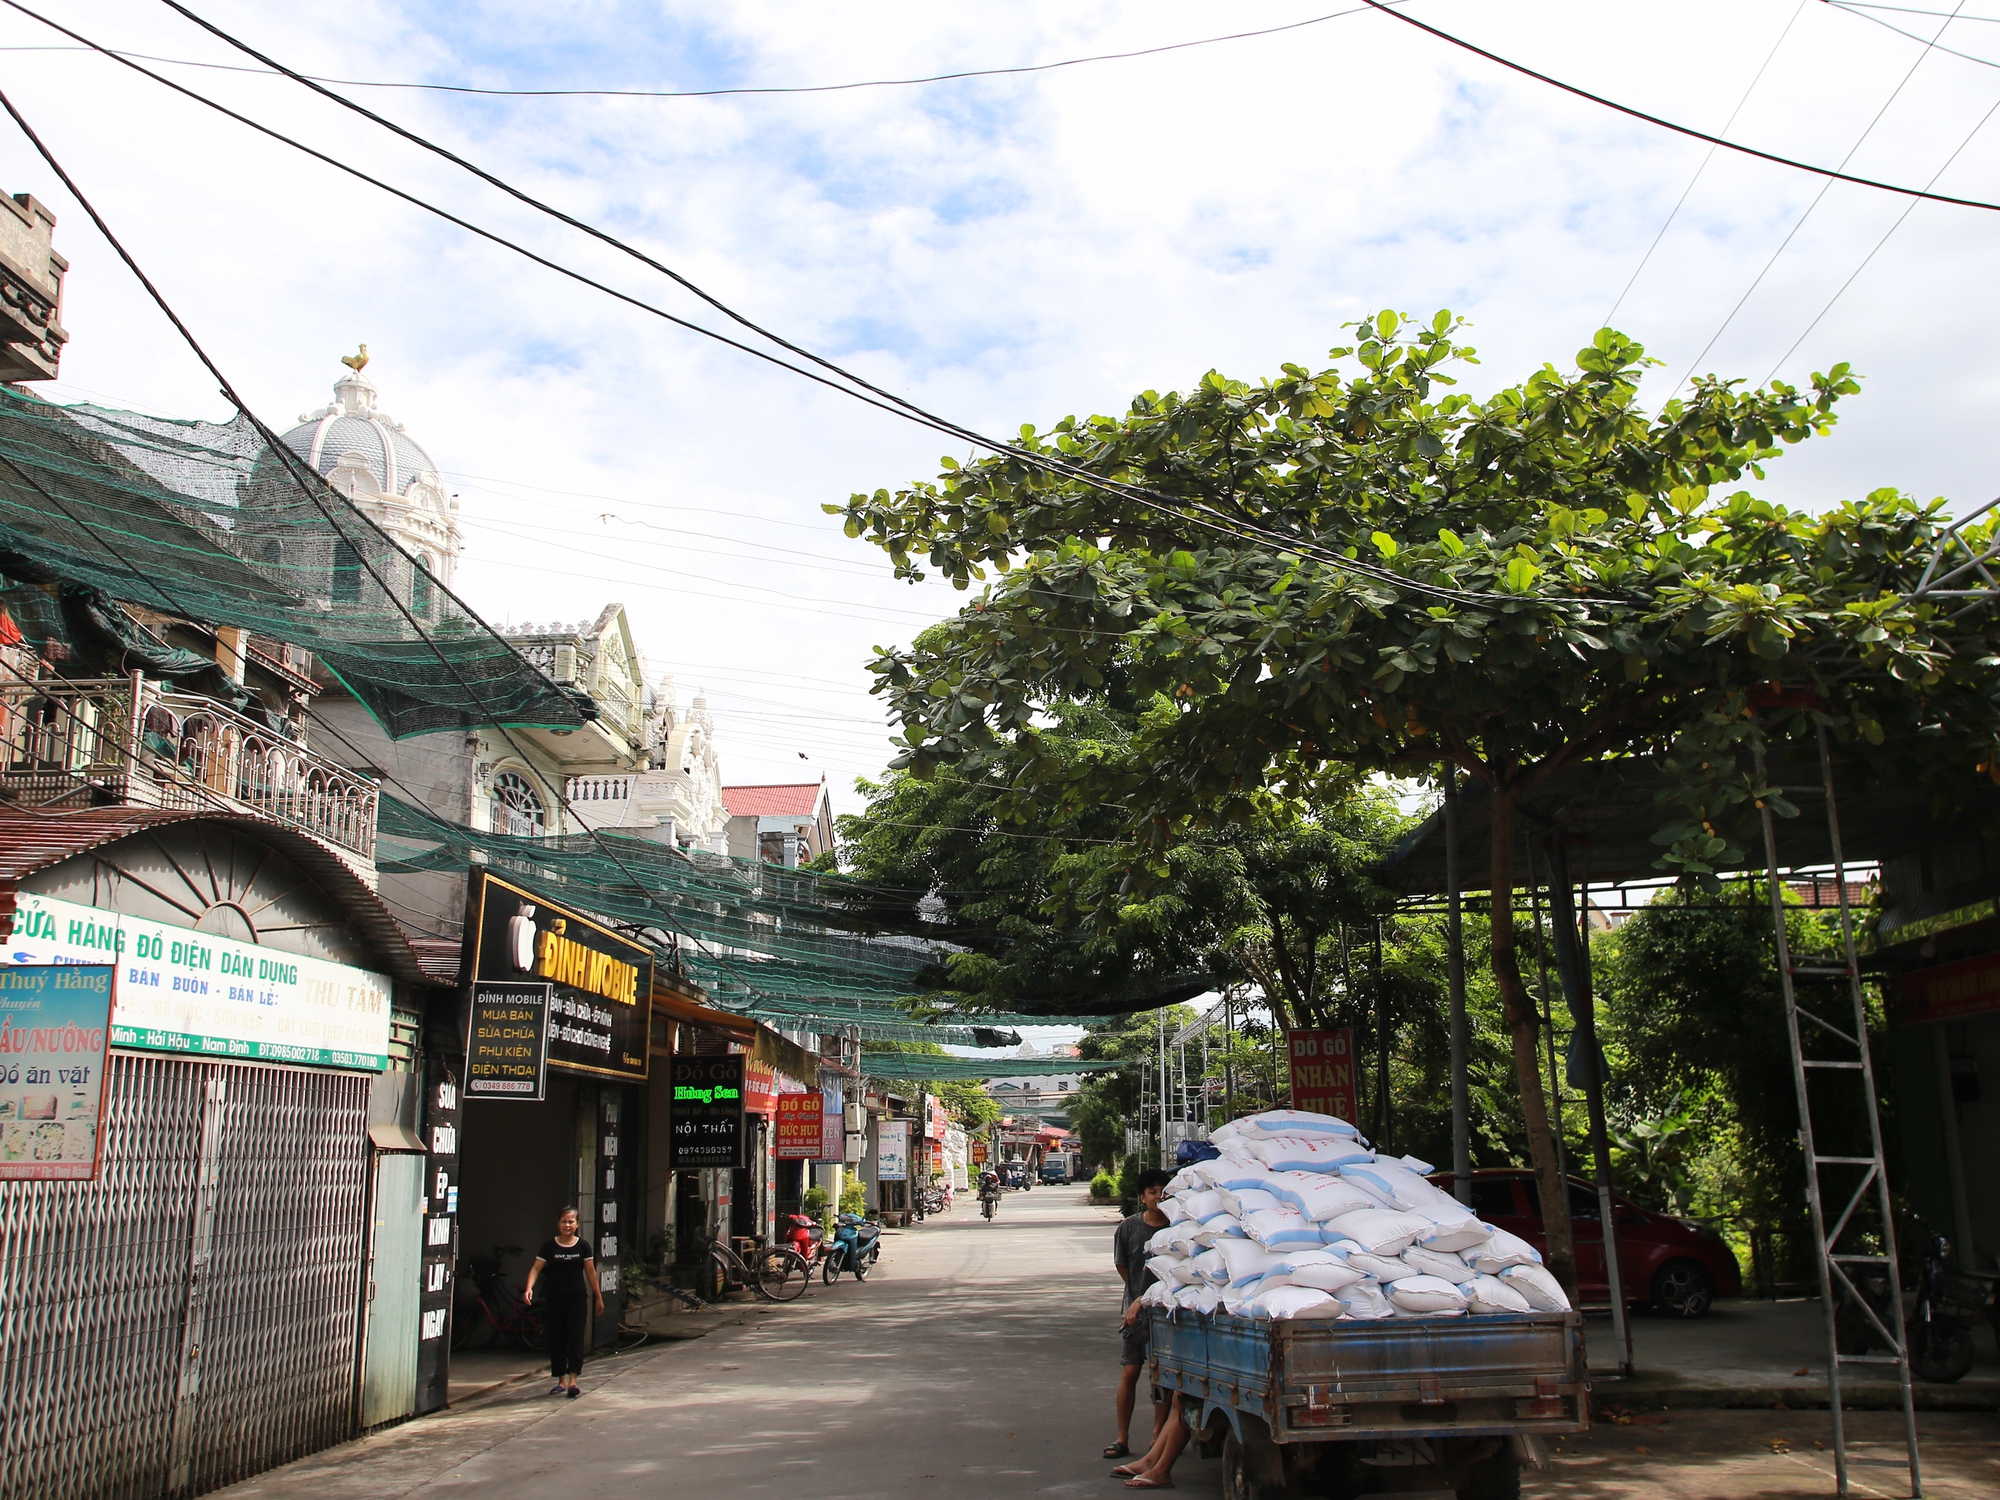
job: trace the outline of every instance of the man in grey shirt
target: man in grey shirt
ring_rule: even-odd
[[[1137,1181],[1140,1211],[1122,1220],[1114,1234],[1114,1265],[1123,1282],[1121,1377],[1116,1400],[1117,1440],[1103,1451],[1107,1459],[1130,1456],[1129,1431],[1140,1373],[1146,1362],[1149,1324],[1137,1300],[1157,1279],[1146,1265],[1146,1244],[1153,1234],[1170,1222],[1159,1205],[1170,1176],[1165,1170],[1153,1169],[1141,1173]],[[1166,1404],[1154,1403],[1154,1428],[1156,1435],[1167,1414]]]

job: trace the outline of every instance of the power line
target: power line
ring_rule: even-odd
[[[1836,290],[1804,330],[1773,366],[1765,381],[1766,385],[1800,347],[1918,206],[1917,200],[1911,200],[1894,221]],[[2000,98],[1987,109],[1930,180],[1934,183],[1938,180],[2000,109]]]
[[[1030,64],[965,70],[913,77],[865,80],[833,84],[778,86],[742,86],[699,90],[487,88],[473,85],[349,79],[304,74],[315,82],[347,87],[436,92],[492,97],[529,98],[625,98],[692,99],[743,96],[834,93],[873,88],[904,87],[981,78],[1032,74],[1104,62],[1135,59],[1223,43],[1260,38],[1295,31],[1365,11],[1368,7],[1361,5],[1283,25],[1133,50]],[[166,57],[119,49],[111,55],[165,64],[263,76],[286,76],[279,70]],[[8,47],[0,51],[90,51],[94,48]]]
[[[1234,516],[1205,501],[1169,495],[1150,487],[1105,478],[1050,454],[999,441],[931,412],[790,341],[755,322],[644,251],[537,198],[444,147],[328,89],[247,44],[173,0],[163,2],[212,35],[321,96],[457,166],[519,202],[610,247],[665,276],[743,328],[859,389],[853,391],[711,331],[663,313],[659,315],[878,406],[886,402],[919,423],[1070,482],[1081,484],[1117,498],[1144,503],[1161,515],[1218,534],[1307,556],[1397,590],[1459,603],[1512,603],[1512,596],[1421,583],[1374,564],[1334,552],[1306,539],[1287,536]],[[265,133],[378,186],[387,186],[122,58],[124,64]],[[601,290],[611,290],[480,229],[482,235]],[[95,43],[32,12],[18,0],[4,0],[9,6],[103,52]],[[463,227],[472,226],[400,190],[386,189]],[[1564,602],[1578,606],[1607,602],[1573,595]],[[650,305],[616,292],[620,299],[658,313]],[[1383,0],[1366,0],[1371,7],[1388,9]]]
[[[1846,11],[1860,19],[1885,28],[1899,35],[1923,43],[1924,38],[1876,15],[1868,14],[1862,9],[1858,9],[1842,0],[1826,0],[1834,9]],[[1986,67],[2000,67],[2000,63],[1945,45],[1940,41],[1931,44],[1934,49]],[[2000,18],[1968,16],[1955,16],[1951,18],[1966,21],[2000,21]],[[1930,16],[1939,16],[1947,13],[1932,11],[1914,11],[1909,13]],[[1902,9],[1891,7],[1869,7],[1866,9]]]
[[[1833,183],[1830,179],[1822,183],[1817,193],[1720,324],[1691,362],[1688,369],[1668,392],[1668,399],[1672,398],[1691,377],[1740,312],[1831,189]],[[1930,46],[1919,54],[1842,159],[1842,166],[1852,159],[1901,93],[1930,52]]]
[[[1720,147],[1712,144],[1629,278],[1610,311],[1601,321],[1599,326],[1610,326],[1621,307]],[[1798,0],[1798,4],[1721,129],[1725,134],[1735,122],[1809,1]]]
[[[211,376],[218,381],[223,396],[250,423],[267,446],[293,476],[303,495],[319,510],[338,537],[349,541],[334,514],[313,486],[324,483],[317,474],[303,468],[301,459],[244,403],[227,378],[75,182],[4,92],[0,92],[0,106],[13,120]],[[686,937],[725,970],[735,975],[734,967],[711,951],[701,939],[683,928],[601,836],[587,826],[563,792],[555,792],[564,809],[583,826],[600,852],[630,881],[643,900],[666,917],[664,928]],[[353,548],[361,565],[457,684],[468,700],[486,714],[486,705],[443,650],[431,639],[373,564],[365,548]],[[492,727],[524,761],[529,759],[508,728],[492,715]],[[534,670],[515,652],[525,669]],[[378,528],[377,535],[394,545]],[[366,518],[352,513],[366,525]]]
[[[1507,69],[1632,118],[1745,155],[1826,178],[1929,201],[2000,212],[2000,203],[1933,193],[1883,181],[1856,176],[1731,141],[1618,102],[1526,66],[1396,10],[1382,0],[1364,0],[1372,8]]]

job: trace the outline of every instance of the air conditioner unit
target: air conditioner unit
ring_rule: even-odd
[[[576,648],[570,644],[556,644],[553,651],[553,679],[564,684],[574,682],[576,677]]]

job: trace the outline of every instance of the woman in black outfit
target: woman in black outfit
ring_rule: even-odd
[[[592,1244],[579,1236],[579,1215],[571,1206],[560,1213],[555,1237],[544,1243],[530,1269],[523,1296],[524,1303],[535,1307],[537,1282],[544,1281],[539,1307],[543,1328],[549,1339],[552,1373],[557,1383],[551,1393],[573,1399],[581,1395],[575,1381],[581,1367],[587,1322],[586,1305],[593,1301],[596,1313],[602,1315],[604,1308]]]

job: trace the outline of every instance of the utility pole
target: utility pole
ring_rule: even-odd
[[[1447,960],[1450,1013],[1450,1056],[1453,1140],[1453,1170],[1455,1197],[1469,1207],[1472,1197],[1472,1173],[1469,1145],[1469,1102],[1468,1091],[1469,1039],[1466,1006],[1462,917],[1458,769],[1447,764],[1444,791],[1444,820],[1446,847],[1447,921]]]
[[[1225,1035],[1224,1042],[1226,1115],[1229,1120],[1236,1119],[1233,1061],[1233,990],[1225,990],[1224,997],[1225,1021]]]

